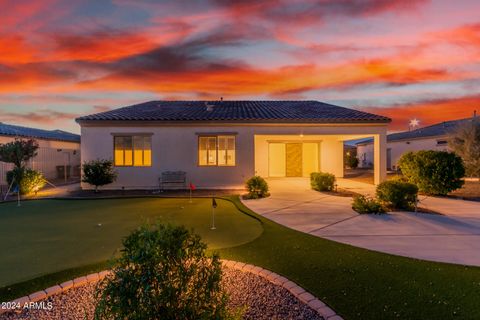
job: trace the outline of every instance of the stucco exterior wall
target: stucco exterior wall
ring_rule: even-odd
[[[113,135],[138,133],[151,134],[152,140],[152,167],[116,167],[119,174],[116,182],[103,188],[112,189],[151,189],[158,188],[158,180],[163,171],[174,171],[181,170],[187,172],[187,180],[200,188],[243,188],[245,180],[254,175],[268,176],[268,145],[267,140],[273,138],[279,140],[322,140],[320,153],[322,170],[327,170],[339,176],[343,176],[343,140],[366,136],[374,134],[386,134],[386,125],[251,125],[184,125],[170,126],[158,125],[144,125],[98,126],[86,125],[82,126],[82,144],[81,148],[82,162],[97,159],[113,159]],[[212,134],[236,134],[236,166],[216,167],[198,166],[198,134]],[[88,184],[82,184],[84,189],[92,189]]]
[[[65,163],[73,168],[80,165],[80,143],[61,141],[48,140],[40,139],[36,139],[39,144],[38,155],[28,162],[27,167],[41,171],[48,180],[53,180],[57,178],[57,166],[63,166]],[[2,162],[0,162],[0,185],[6,185],[6,172],[12,169],[13,165]],[[15,140],[15,137],[0,136],[0,143],[7,143]],[[75,170],[71,169],[71,173],[73,174]]]
[[[449,150],[447,145],[437,145],[438,140],[446,140],[445,136],[431,138],[416,139],[392,142],[387,142],[387,149],[390,149],[391,159],[391,169],[395,170],[394,169],[398,167],[398,162],[401,156],[405,153],[410,151],[414,152],[422,150],[428,150],[445,151]],[[374,156],[373,144],[369,144],[367,145],[359,145],[357,148],[357,155],[359,159],[359,167],[371,167],[370,163],[373,164]]]

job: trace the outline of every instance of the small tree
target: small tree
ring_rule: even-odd
[[[445,195],[452,191],[462,187],[464,183],[462,179],[465,174],[465,170],[462,159],[454,153],[451,152],[427,150],[429,151],[409,152],[403,155],[399,161],[399,166],[403,174],[409,182],[417,185],[420,192],[433,195]]]
[[[15,139],[14,141],[3,144],[0,144],[0,162],[13,163],[15,167],[20,168],[24,167],[27,161],[36,156],[39,145],[35,139],[23,140],[25,139]]]
[[[227,319],[231,318],[226,309],[227,297],[221,285],[222,271],[219,256],[215,254],[210,258],[205,255],[207,245],[201,241],[199,236],[191,233],[183,227],[176,227],[157,224],[152,226],[144,226],[133,232],[123,241],[124,249],[111,274],[102,280],[97,288],[96,295],[97,304],[95,311],[95,319],[220,319]]]
[[[480,178],[480,121],[475,117],[470,121],[459,126],[450,136],[449,145],[452,150],[463,159],[467,176],[476,177]]]
[[[348,167],[352,169],[356,169],[358,166],[359,162],[358,158],[354,155],[348,152],[345,158],[345,163],[347,166]]]
[[[95,186],[95,192],[98,192],[98,187],[112,183],[117,179],[117,173],[114,168],[112,160],[98,160],[89,161],[83,163],[83,174],[82,181],[91,185]]]

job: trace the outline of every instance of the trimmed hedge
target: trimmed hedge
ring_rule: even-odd
[[[336,179],[335,175],[329,173],[319,172],[314,172],[310,174],[310,180],[311,188],[318,191],[333,191],[334,189]]]
[[[399,164],[401,171],[408,181],[418,186],[420,192],[430,195],[446,195],[450,192],[462,187],[464,183],[462,179],[465,175],[465,169],[462,158],[451,152],[427,150],[429,151],[409,152],[400,157]]]
[[[396,179],[398,180],[393,180],[385,181],[379,184],[376,189],[376,193],[377,199],[384,203],[387,206],[391,208],[411,210],[415,207],[415,203],[417,198],[418,191],[418,187],[414,184],[404,181]]]

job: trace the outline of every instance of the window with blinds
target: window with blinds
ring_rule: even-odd
[[[152,155],[151,146],[151,136],[142,136],[114,136],[114,160],[115,166],[151,166],[151,159]]]
[[[227,135],[223,136],[199,136],[198,161],[200,166],[235,166],[236,160],[235,136],[229,136]]]

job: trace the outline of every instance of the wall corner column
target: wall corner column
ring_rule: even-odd
[[[387,174],[387,145],[386,132],[374,135],[374,184],[377,185],[382,182],[386,180]]]

